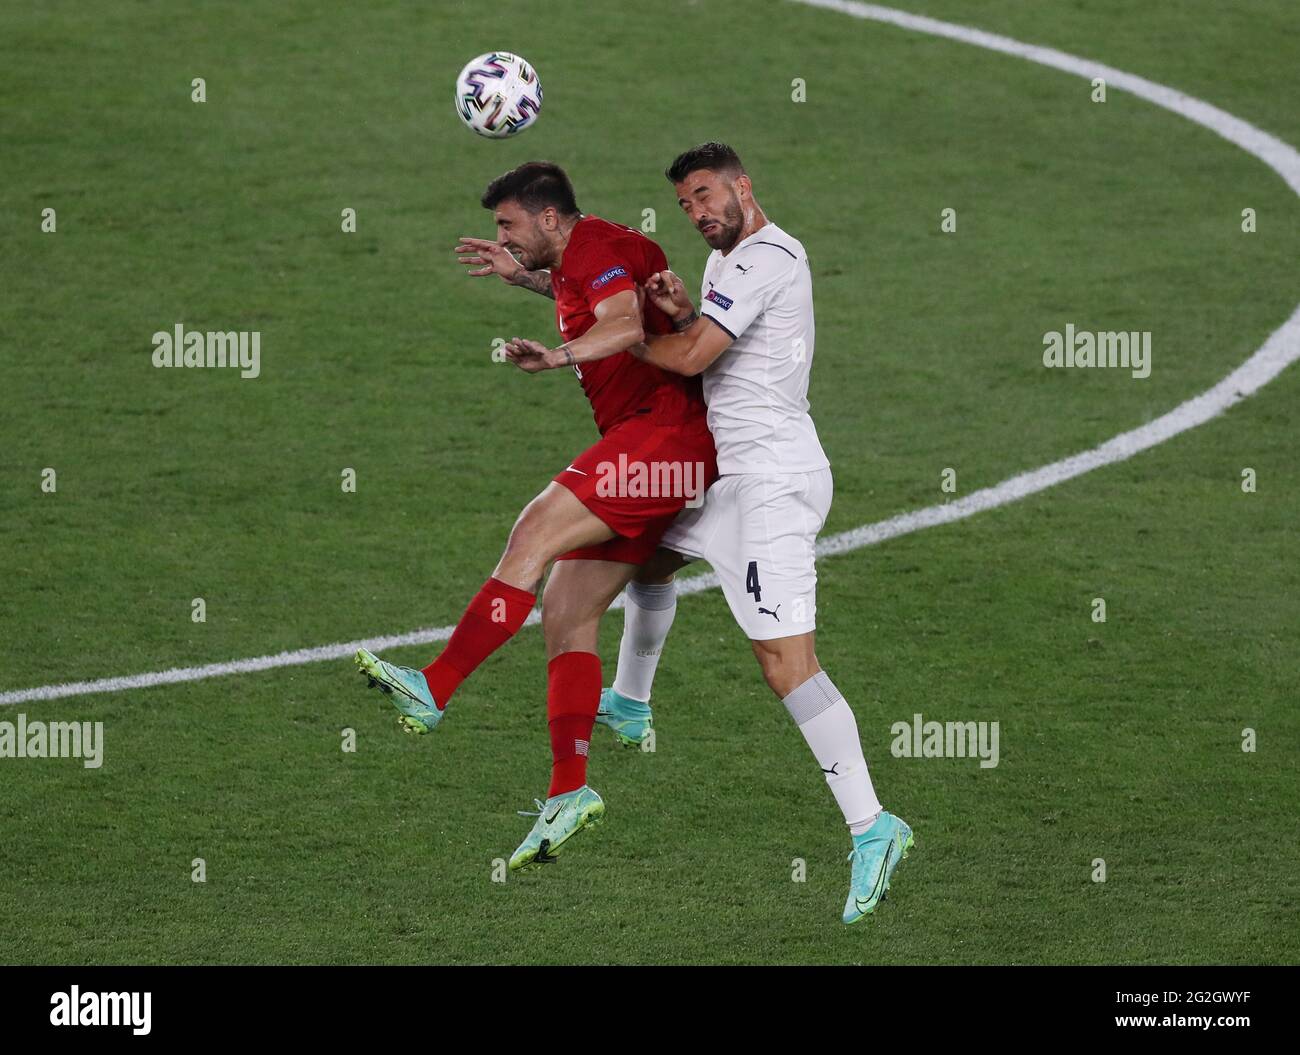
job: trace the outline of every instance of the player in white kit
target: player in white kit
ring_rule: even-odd
[[[888,888],[894,868],[912,844],[912,829],[879,805],[863,755],[854,714],[818,662],[814,650],[816,602],[815,542],[832,501],[832,475],[809,412],[807,392],[814,347],[812,288],[808,257],[800,242],[769,221],[753,197],[751,182],[734,150],[711,142],[679,156],[666,172],[683,210],[713,250],[705,268],[698,314],[677,275],[663,271],[648,282],[646,292],[673,320],[676,333],[651,339],[636,353],[667,371],[702,376],[709,425],[717,447],[719,476],[698,508],[686,508],[662,538],[663,549],[628,588],[624,633],[615,683],[603,694],[599,718],[629,744],[647,737],[651,721],[648,703],[654,672],[676,608],[671,573],[688,560],[703,559],[713,565],[734,618],[750,639],[768,684],[786,706],[812,750],[843,813],[853,841],[851,885],[842,920],[851,924],[872,912]]]

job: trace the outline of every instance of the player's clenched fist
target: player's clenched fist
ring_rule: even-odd
[[[509,284],[515,284],[515,279],[524,269],[522,264],[501,244],[490,240],[462,236],[454,251],[458,254],[458,262],[469,267],[468,274],[474,277],[481,277],[496,274]]]
[[[694,307],[680,278],[669,269],[652,274],[643,287],[653,303],[673,320],[684,318],[693,313]]]

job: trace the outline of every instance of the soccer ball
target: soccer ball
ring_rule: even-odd
[[[503,138],[515,135],[530,126],[539,116],[542,99],[542,89],[536,72],[530,64],[520,57],[506,52],[493,52],[476,57],[464,67],[457,78],[455,103],[458,114],[467,127],[479,135],[490,138]]]

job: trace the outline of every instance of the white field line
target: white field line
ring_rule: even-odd
[[[1300,305],[1253,355],[1213,387],[1145,425],[1116,436],[1097,447],[1016,476],[956,500],[904,514],[822,539],[817,548],[819,558],[848,552],[926,528],[956,521],[1018,500],[1102,466],[1119,462],[1207,421],[1259,389],[1300,356],[1300,310]],[[1300,196],[1300,155],[1294,148],[1231,114],[1177,91],[1101,64],[997,35],[888,8],[842,0],[794,0],[801,3],[983,47],[1091,79],[1102,76],[1109,87],[1123,89],[1209,129],[1267,164]],[[346,658],[362,646],[374,651],[446,641],[454,627],[446,626],[206,665],[0,692],[0,706],[159,686]],[[680,579],[678,595],[694,594],[719,585],[714,573]],[[536,625],[541,617],[535,610],[524,625]]]

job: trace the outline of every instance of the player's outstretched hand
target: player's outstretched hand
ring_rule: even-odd
[[[466,273],[473,277],[482,277],[496,273],[501,279],[509,284],[514,284],[513,280],[524,268],[503,245],[491,240],[462,236],[454,251],[458,254],[458,262],[470,268]]]
[[[694,311],[694,307],[681,279],[669,269],[651,275],[644,286],[646,293],[657,307],[671,318],[676,319],[686,317]]]
[[[506,359],[526,372],[535,373],[548,369],[553,366],[551,351],[548,347],[540,342],[514,337],[504,345],[503,351]]]

